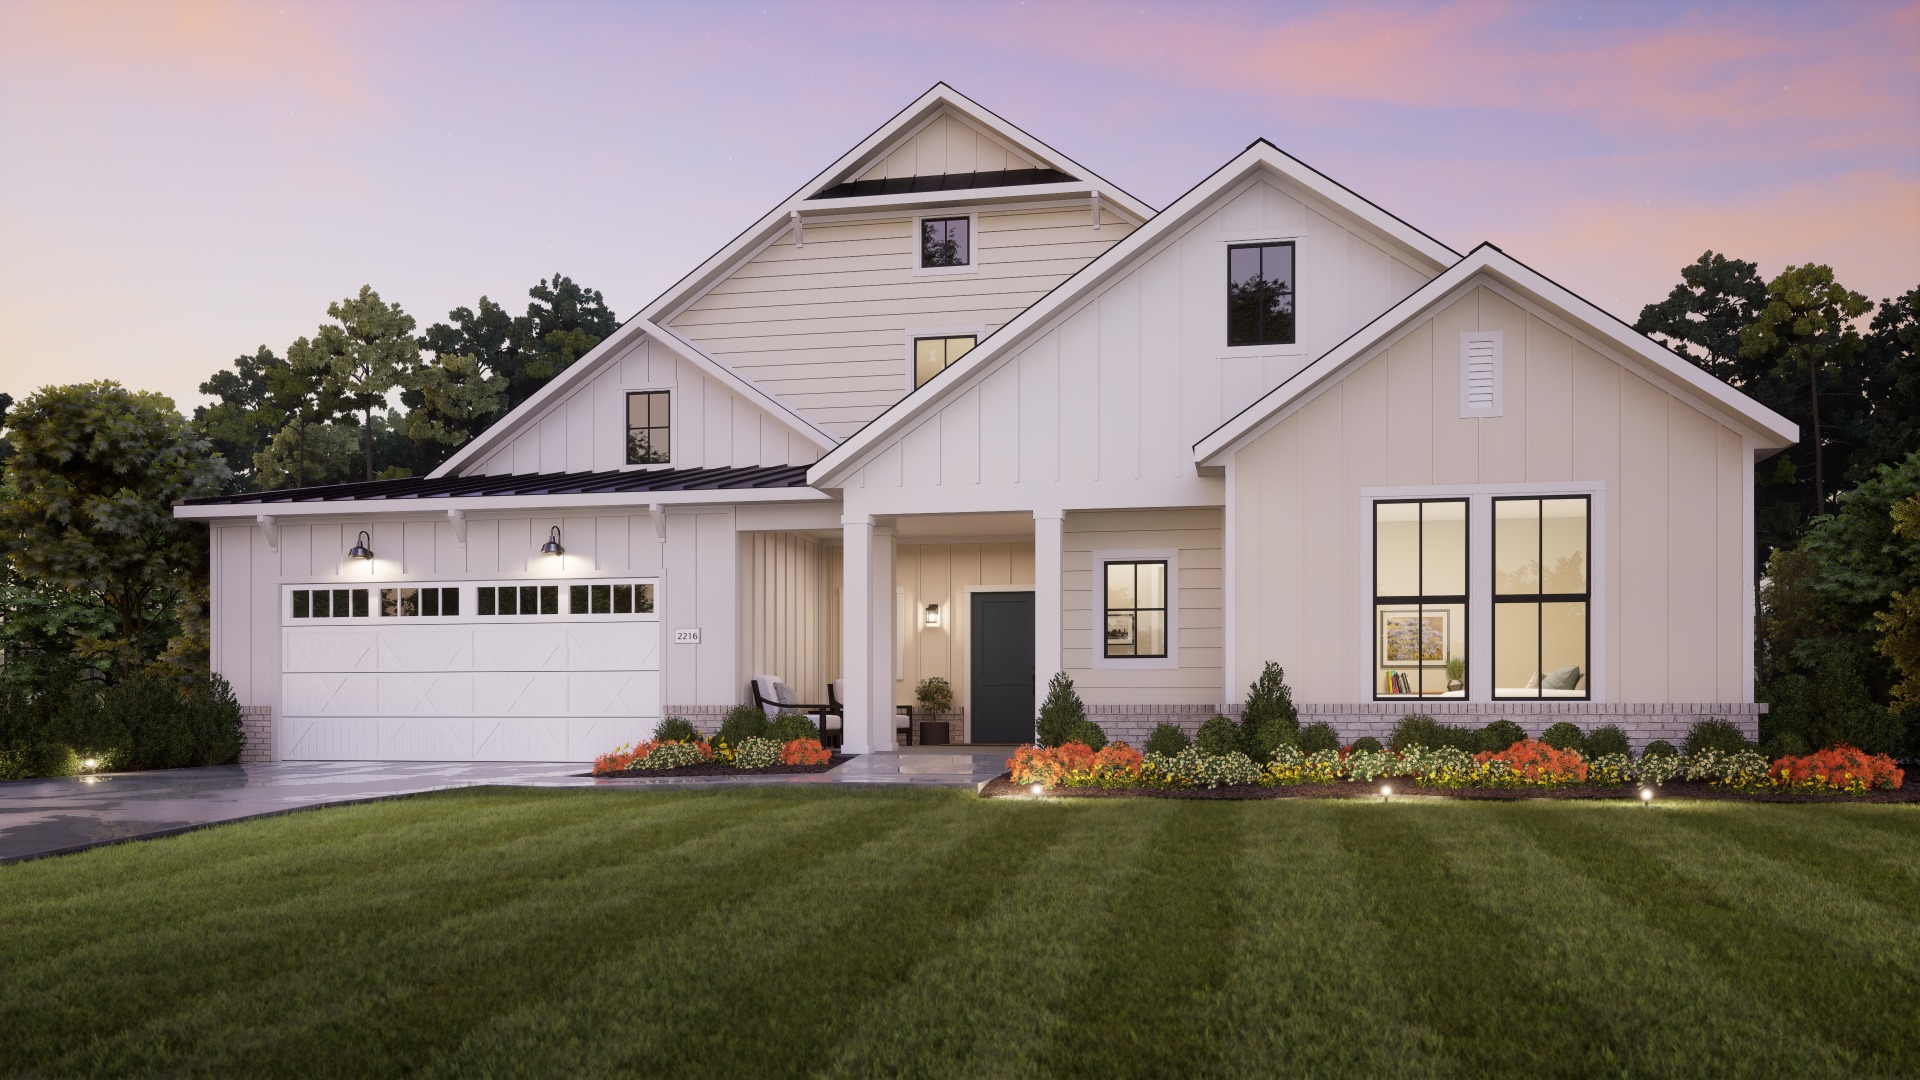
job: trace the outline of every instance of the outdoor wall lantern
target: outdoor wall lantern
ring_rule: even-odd
[[[936,628],[940,626],[941,618],[939,604],[929,604],[925,606],[924,619],[924,626],[928,628]]]
[[[369,546],[370,536],[365,530],[359,532],[357,541],[347,554],[350,559],[369,560],[374,559],[374,553]]]
[[[560,527],[556,525],[551,528],[549,538],[540,550],[543,555],[559,556],[564,554],[564,549],[560,541]]]

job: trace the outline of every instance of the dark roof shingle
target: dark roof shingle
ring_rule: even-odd
[[[967,190],[998,187],[1073,182],[1076,178],[1061,171],[1049,168],[1030,168],[889,178],[876,180],[845,181],[822,190],[809,198],[816,200],[903,194]]]
[[[516,475],[391,479],[246,493],[189,500],[184,505],[220,505],[399,500],[491,496],[571,495],[699,490],[759,489],[805,487],[807,465],[522,474]]]

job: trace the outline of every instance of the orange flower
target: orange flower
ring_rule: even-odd
[[[781,753],[781,763],[788,765],[815,765],[827,763],[831,758],[831,751],[825,749],[817,739],[803,738],[788,741],[783,747]]]
[[[1544,743],[1523,738],[1504,751],[1497,753],[1484,751],[1475,755],[1475,762],[1482,763],[1497,760],[1505,763],[1516,776],[1528,782],[1548,785],[1583,782],[1587,779],[1588,766],[1580,754],[1572,750],[1558,750]]]

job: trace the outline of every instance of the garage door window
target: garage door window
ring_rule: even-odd
[[[502,585],[498,586],[480,586],[477,590],[477,613],[481,616],[520,616],[560,614],[560,602],[559,585]]]
[[[429,587],[425,588],[396,587],[380,589],[382,618],[405,617],[456,617],[460,614],[459,591],[457,587]]]
[[[297,589],[290,592],[292,618],[305,619],[366,618],[369,614],[369,589]]]
[[[571,614],[619,614],[650,613],[654,612],[653,586],[649,584],[622,584],[580,584],[569,586],[569,608]]]

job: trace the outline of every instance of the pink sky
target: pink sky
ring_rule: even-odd
[[[48,3],[0,0],[0,388],[19,396],[44,383],[110,378],[198,403],[197,384],[238,354],[312,333],[329,302],[369,284],[428,324],[484,293],[518,310],[532,282],[557,270],[604,291],[619,315],[628,315],[940,78],[1159,207],[1261,136],[1461,250],[1487,239],[1629,320],[1706,247],[1756,261],[1769,276],[1789,262],[1821,261],[1875,301],[1920,285],[1920,3],[1276,5],[856,4]]]

